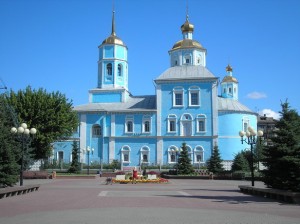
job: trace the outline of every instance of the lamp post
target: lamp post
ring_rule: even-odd
[[[22,143],[21,160],[20,178],[20,186],[23,186],[23,169],[24,158],[25,144],[29,143],[30,141],[30,134],[33,135],[35,135],[37,131],[35,128],[31,128],[30,131],[28,127],[27,129],[27,125],[26,123],[22,123],[20,127],[16,128],[17,127],[12,127],[11,129],[11,133],[13,134],[17,134],[17,140],[21,142]]]
[[[89,161],[90,153],[91,151],[92,155],[93,155],[94,148],[90,149],[90,148],[88,145],[86,152],[87,150],[88,158],[88,167],[87,174],[89,175],[90,174],[89,170],[90,166]]]
[[[242,131],[239,132],[239,136],[241,137],[241,143],[243,144],[244,142],[249,145],[250,145],[251,155],[251,162],[250,166],[251,172],[251,178],[252,186],[254,186],[254,160],[253,151],[253,147],[257,142],[258,140],[261,141],[261,137],[263,136],[263,131],[259,130],[256,134],[256,132],[253,128],[249,126],[247,131],[246,132]],[[243,137],[246,135],[246,138]]]

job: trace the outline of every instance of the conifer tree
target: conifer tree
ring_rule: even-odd
[[[79,155],[79,151],[78,142],[77,141],[73,141],[72,148],[72,161],[69,169],[68,172],[73,173],[77,173],[80,169]]]
[[[235,155],[231,169],[231,171],[235,172],[238,171],[244,171],[249,172],[250,170],[249,164],[247,160],[242,152],[240,152]]]
[[[219,173],[223,171],[225,171],[224,170],[223,166],[222,161],[219,150],[217,145],[215,145],[211,156],[209,160],[208,158],[207,165],[207,167],[209,171],[215,173]]]
[[[273,188],[296,191],[300,191],[300,123],[300,118],[296,110],[290,108],[289,104],[286,100],[286,102],[281,104],[282,110],[280,113],[281,117],[279,121],[275,124],[276,129],[274,133],[274,137],[271,139],[273,144],[267,147],[264,151],[264,164],[267,169],[263,171],[264,177],[264,183],[268,186]]]
[[[0,148],[0,187],[12,186],[18,181],[20,168],[16,161],[19,159],[17,156],[20,152],[18,143],[14,141],[13,137],[10,131],[12,124],[11,117],[7,109],[4,105],[4,99],[2,94],[0,97],[0,143],[1,141]]]
[[[191,164],[191,159],[189,157],[188,148],[187,150],[186,143],[182,143],[180,154],[178,160],[177,169],[179,174],[190,174],[194,172],[193,166]]]

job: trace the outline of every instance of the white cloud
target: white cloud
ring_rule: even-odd
[[[268,117],[272,117],[277,120],[281,119],[280,118],[280,114],[271,110],[272,109],[264,109],[259,111],[259,115],[262,116],[266,115]]]
[[[256,91],[248,94],[247,93],[247,98],[254,99],[268,98],[267,97],[267,95],[265,93],[257,92]]]

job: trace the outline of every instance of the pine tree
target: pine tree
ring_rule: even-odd
[[[191,164],[191,159],[189,157],[188,148],[187,150],[186,143],[182,143],[180,154],[178,160],[178,173],[181,174],[190,174],[194,172],[193,166]]]
[[[231,169],[232,172],[241,171],[248,172],[250,171],[249,164],[247,160],[242,152],[240,152],[235,155]]]
[[[264,151],[264,164],[267,169],[263,171],[264,177],[264,183],[268,186],[273,188],[296,191],[300,191],[300,123],[300,118],[296,110],[290,109],[288,101],[281,104],[282,108],[281,115],[281,119],[275,124],[276,129],[274,133],[276,135],[271,139],[273,144],[267,147]]]
[[[76,173],[80,170],[79,155],[79,150],[78,143],[77,141],[73,141],[72,148],[72,160],[69,170],[68,168],[68,172],[72,173]]]
[[[20,145],[14,141],[13,137],[10,131],[12,124],[11,117],[7,109],[4,105],[4,99],[2,94],[0,97],[0,143],[1,141],[0,148],[0,186],[3,187],[8,186],[12,186],[18,181],[19,175],[19,170],[20,172],[19,166],[16,161],[20,158],[17,157],[20,151],[18,147]]]
[[[209,160],[208,158],[207,165],[207,167],[209,171],[215,173],[219,173],[223,171],[225,171],[224,170],[223,166],[222,161],[219,150],[217,144],[214,148],[211,156]]]

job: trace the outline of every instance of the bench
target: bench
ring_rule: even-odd
[[[30,185],[26,186],[23,186],[9,187],[1,189],[0,190],[0,199],[1,199],[13,196],[20,195],[28,193],[35,191],[37,191],[39,189],[40,185]]]
[[[299,192],[295,192],[283,190],[267,188],[260,188],[249,186],[240,185],[239,187],[241,192],[247,194],[249,194],[264,197],[286,202],[291,203],[296,203],[300,204],[300,194]]]

